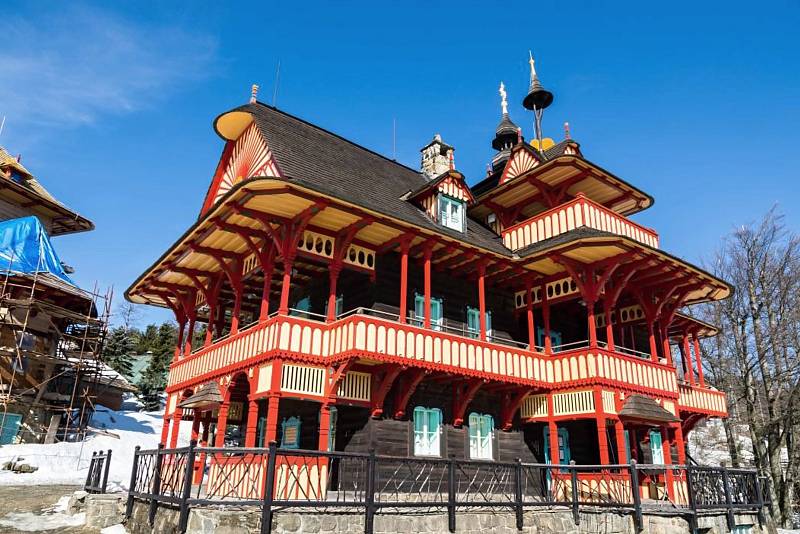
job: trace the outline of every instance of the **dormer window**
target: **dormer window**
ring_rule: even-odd
[[[438,217],[439,221],[444,227],[463,232],[465,221],[465,204],[464,202],[442,194],[438,194]]]

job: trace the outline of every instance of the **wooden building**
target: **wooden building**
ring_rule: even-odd
[[[422,149],[422,173],[255,99],[216,118],[213,126],[225,145],[197,221],[126,291],[129,301],[172,308],[180,325],[181,338],[170,369],[162,443],[175,446],[181,421],[192,419],[193,433],[202,443],[261,447],[274,440],[285,448],[376,452],[393,455],[596,464],[685,462],[685,435],[703,418],[726,416],[726,396],[704,380],[698,341],[717,329],[682,312],[686,306],[728,297],[730,285],[659,248],[658,232],[638,224],[630,217],[652,205],[652,197],[584,157],[580,145],[568,135],[558,143],[541,136],[541,113],[553,101],[531,68],[531,89],[523,104],[537,115],[536,139],[528,143],[510,118],[502,85],[503,114],[491,143],[495,155],[486,176],[472,187],[454,165],[454,149],[437,136]],[[205,343],[193,347],[191,340],[200,323],[207,325]]]

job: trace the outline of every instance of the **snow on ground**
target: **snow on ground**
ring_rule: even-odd
[[[127,532],[122,524],[117,524],[101,529],[100,534],[127,534]]]
[[[113,450],[108,479],[108,490],[127,489],[130,479],[134,450],[137,444],[143,449],[156,448],[161,435],[163,411],[155,412],[140,412],[135,410],[135,404],[126,403],[121,411],[111,411],[100,407],[96,412],[90,424],[92,428],[106,430],[120,438],[93,433],[83,442],[63,442],[49,445],[39,444],[8,445],[0,447],[0,464],[21,457],[39,468],[35,473],[16,473],[0,470],[0,485],[16,485],[73,484],[83,486],[93,451]],[[188,444],[191,431],[191,422],[183,421],[178,442],[179,447]]]
[[[26,512],[12,512],[0,519],[0,526],[9,527],[18,531],[31,532],[37,532],[81,526],[86,522],[85,513],[78,513],[74,515],[68,515],[66,512],[70,496],[63,496],[53,507],[44,510],[40,513]]]

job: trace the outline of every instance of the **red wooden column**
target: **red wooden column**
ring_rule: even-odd
[[[547,397],[549,418],[548,423],[551,465],[560,465],[558,437],[558,428],[556,422],[553,420],[554,416],[554,406],[552,393],[548,393]]]
[[[336,319],[336,294],[338,277],[342,269],[342,264],[331,264],[329,267],[329,290],[327,312],[326,320],[329,322]]]
[[[533,295],[531,281],[527,279],[525,288],[526,290],[526,308],[529,339],[529,349],[535,352],[535,339],[536,341],[533,307]]]
[[[176,408],[173,414],[172,419],[172,427],[169,446],[171,448],[176,448],[177,446],[178,436],[180,427],[180,423],[182,418],[182,412],[183,412],[181,408]]]
[[[245,442],[245,447],[255,447],[258,416],[258,400],[251,395],[248,398],[249,401],[248,406],[248,411],[246,423]]]
[[[294,256],[288,258],[285,257],[283,261],[283,274],[280,301],[278,313],[282,315],[287,315],[289,310],[289,303],[291,282]]]
[[[487,336],[485,292],[485,284],[486,264],[485,260],[478,263],[478,290],[480,339],[485,342]]]
[[[703,371],[699,341],[696,330],[695,332],[692,332],[692,339],[694,348],[694,352],[695,360],[697,368],[698,376],[698,380],[700,387],[705,387]]]
[[[691,354],[691,349],[689,343],[689,337],[688,333],[684,332],[682,339],[683,354],[686,367],[686,374],[688,375],[688,379],[691,386],[695,386],[695,378],[693,364]]]
[[[621,464],[627,463],[627,459],[626,442],[625,435],[624,426],[621,420],[618,418],[614,420],[614,424],[616,439],[617,447],[618,463]]]
[[[239,330],[240,315],[241,309],[241,305],[243,294],[243,284],[241,280],[241,264],[237,262],[236,265],[238,268],[238,275],[236,278],[236,284],[232,288],[234,292],[234,306],[231,317],[231,327],[230,331],[231,335],[237,334]]]
[[[265,445],[277,440],[277,429],[279,413],[280,389],[282,370],[282,360],[273,360],[272,366],[270,392],[267,398],[267,412],[265,432]]]
[[[208,293],[207,302],[209,307],[206,336],[204,344],[205,347],[209,346],[213,340],[213,336],[216,331],[215,324],[216,314],[218,314],[218,297],[222,282],[222,276],[218,276],[216,280],[210,283],[210,289]]]
[[[270,298],[272,277],[274,270],[274,254],[275,249],[270,242],[269,245],[269,251],[265,256],[265,265],[263,265],[264,277],[259,317],[259,322],[263,322],[268,318],[269,312],[269,302]]]
[[[166,408],[165,411],[162,422],[162,429],[160,441],[162,445],[166,446],[169,434],[170,424],[170,417],[167,413]],[[166,401],[169,402],[169,399]]]
[[[674,426],[674,432],[679,464],[682,465],[686,465],[686,450],[684,437],[682,427],[680,423],[676,423]]]
[[[186,318],[181,318],[178,322],[178,337],[176,345],[174,351],[173,361],[178,361],[182,352],[183,347],[185,330],[186,326]]]
[[[215,447],[224,447],[225,429],[226,431],[228,413],[230,405],[230,392],[226,391],[223,394],[223,401],[219,408],[218,412],[215,441]]]
[[[672,441],[671,430],[669,426],[664,426],[661,428],[662,436],[662,447],[665,465],[668,466],[672,465],[672,460],[671,447]],[[666,480],[665,480],[668,498],[674,502],[675,495],[674,486],[674,472],[670,469],[666,469]]]
[[[432,245],[428,245],[424,247],[424,253],[423,257],[424,261],[424,328],[429,329],[431,325],[431,267]]]
[[[597,335],[595,315],[595,309],[596,300],[586,301],[587,316],[589,339],[589,343],[590,347],[597,347]]]
[[[545,284],[541,285],[542,301],[542,308],[544,332],[544,344],[545,354],[552,355],[552,343],[550,333],[550,310],[548,297]]]
[[[408,292],[408,256],[411,240],[409,239],[401,240],[400,247],[400,284],[399,307],[399,314],[398,321],[401,323],[406,323],[408,312],[407,302]]]
[[[658,357],[658,350],[655,335],[654,320],[648,316],[646,320],[648,332],[648,336],[650,352],[652,361],[657,362],[659,358]]]
[[[609,351],[615,351],[615,346],[614,333],[613,328],[611,312],[611,303],[607,296],[606,298],[603,299],[605,322],[606,320],[606,333],[607,347]]]
[[[328,451],[329,438],[330,432],[330,406],[327,401],[320,404],[318,451]]]
[[[609,458],[607,428],[603,405],[602,390],[596,387],[593,392],[595,407],[595,417],[597,432],[600,461],[601,465],[607,465],[610,463]]]
[[[668,332],[668,324],[666,324],[666,320],[662,320],[662,324],[660,326],[660,330],[662,342],[662,349],[663,355],[666,360],[668,365],[672,365],[673,361],[671,349]]]

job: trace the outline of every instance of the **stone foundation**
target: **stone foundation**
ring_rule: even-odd
[[[615,512],[610,510],[581,510],[579,525],[574,525],[571,510],[542,508],[524,511],[523,530],[517,530],[515,515],[512,511],[472,511],[458,512],[456,520],[456,534],[476,534],[489,532],[501,534],[637,534],[632,514]],[[273,534],[362,534],[364,530],[364,512],[296,512],[284,510],[274,513],[272,530]],[[243,534],[258,533],[260,525],[260,509],[225,507],[224,509],[208,507],[191,510],[187,530],[188,534]],[[374,534],[412,533],[417,534],[449,534],[447,513],[443,511],[422,513],[408,510],[391,513],[387,510],[376,515],[374,521]],[[126,526],[131,534],[177,534],[178,509],[160,505],[153,528],[147,524],[148,503],[136,502],[133,514]],[[642,532],[650,534],[691,534],[687,518],[663,512],[645,512],[643,516],[644,527]],[[708,513],[698,517],[698,532],[702,534],[722,534],[728,532],[725,513]],[[757,515],[750,513],[736,513],[736,525],[751,525],[753,534],[766,534],[769,530],[759,527]]]

